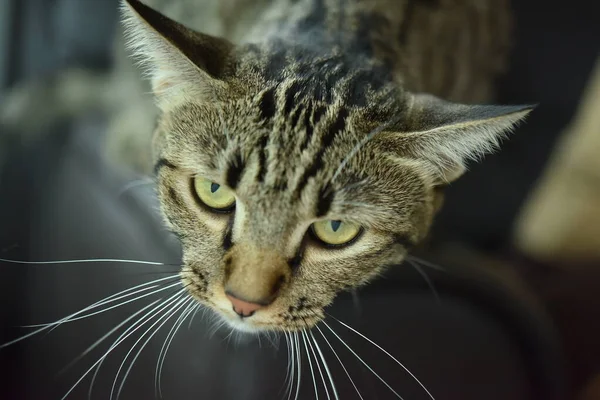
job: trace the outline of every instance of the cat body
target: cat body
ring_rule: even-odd
[[[304,329],[324,318],[324,309],[340,291],[367,283],[389,265],[399,263],[427,234],[440,203],[442,188],[465,172],[465,163],[494,149],[505,134],[530,111],[532,107],[470,105],[490,101],[495,77],[505,68],[511,27],[508,6],[505,0],[372,0],[217,0],[122,1],[127,46],[147,72],[155,105],[144,94],[146,88],[118,45],[117,66],[99,102],[113,111],[108,139],[110,153],[146,171],[154,163],[161,206],[167,226],[181,239],[184,257],[182,280],[194,298],[218,313],[230,326],[244,331]]]

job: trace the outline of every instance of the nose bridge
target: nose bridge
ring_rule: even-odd
[[[289,237],[290,229],[294,222],[294,217],[290,210],[290,206],[284,206],[270,202],[268,203],[264,202],[262,203],[252,204],[252,207],[248,207],[241,230],[239,239],[241,243],[246,243],[251,247],[261,250],[272,249],[285,254],[286,242],[286,238]]]
[[[270,304],[276,297],[283,285],[287,283],[291,276],[291,270],[284,256],[276,249],[264,247],[258,247],[253,244],[245,243],[239,243],[233,247],[226,257],[225,264],[225,279],[224,286],[226,293],[244,301],[265,305]]]

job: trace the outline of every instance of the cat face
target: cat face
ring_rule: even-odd
[[[161,112],[154,141],[161,206],[168,226],[180,237],[184,254],[182,278],[189,292],[239,330],[294,330],[310,327],[324,317],[324,309],[340,291],[365,284],[389,265],[401,262],[410,248],[426,236],[436,210],[438,187],[460,176],[466,158],[478,156],[496,144],[502,133],[523,117],[530,108],[456,105],[429,96],[406,93],[375,61],[352,59],[334,51],[324,54],[274,43],[237,47],[223,39],[196,33],[164,17],[134,0],[123,5],[133,48],[149,68],[156,99]]]

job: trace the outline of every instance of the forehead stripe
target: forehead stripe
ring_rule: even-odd
[[[157,175],[159,174],[160,170],[164,167],[174,170],[178,169],[175,165],[166,159],[164,158],[160,158],[154,167],[154,174]]]
[[[347,109],[343,108],[338,113],[337,117],[324,133],[322,134],[319,149],[313,158],[312,162],[305,170],[299,181],[295,191],[295,197],[300,197],[301,193],[311,177],[314,177],[323,166],[323,157],[325,152],[332,144],[337,134],[345,129],[346,125],[346,118],[348,117],[349,113]]]
[[[230,162],[227,169],[226,178],[226,184],[232,189],[236,189],[241,179],[245,166],[240,153],[238,152]]]

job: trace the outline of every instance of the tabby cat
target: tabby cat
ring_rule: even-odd
[[[117,102],[106,87],[101,97],[117,109],[109,142],[119,157],[130,157],[135,165],[146,166],[151,146],[161,206],[167,225],[181,240],[184,256],[181,277],[188,291],[201,303],[211,308],[235,329],[251,332],[266,330],[293,331],[313,326],[324,317],[324,310],[339,292],[368,283],[389,265],[401,263],[410,249],[424,239],[441,204],[443,187],[462,176],[467,162],[493,150],[507,133],[533,109],[529,106],[480,105],[491,100],[495,78],[504,70],[509,49],[511,23],[508,0],[195,0],[153,1],[122,0],[122,9],[128,47],[146,70],[158,108],[152,144],[147,141],[155,113],[140,89],[119,91],[127,101]]]

